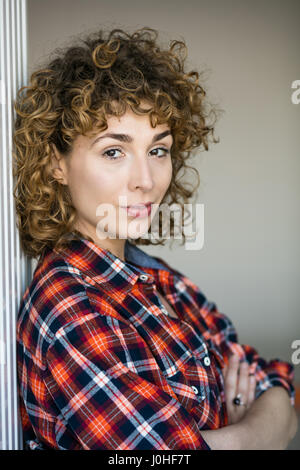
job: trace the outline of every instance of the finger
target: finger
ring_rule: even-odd
[[[226,377],[228,368],[227,364],[226,363],[222,369],[223,377]]]
[[[242,396],[242,400],[246,405],[248,400],[249,386],[249,365],[247,361],[243,361],[240,365],[239,372],[236,394],[241,394]]]
[[[238,377],[237,376],[239,365],[239,358],[240,357],[235,354],[229,358],[229,359],[227,371],[226,376],[224,380],[225,386],[225,393],[228,401],[230,404],[236,394],[237,381]]]
[[[248,401],[248,405],[251,405],[255,399],[256,381],[255,375],[254,374],[250,374],[249,377],[249,384]]]

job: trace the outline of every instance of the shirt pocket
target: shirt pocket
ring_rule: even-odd
[[[162,371],[163,376],[176,395],[178,400],[184,408],[188,411],[196,407],[206,399],[205,387],[200,378],[197,362],[196,358],[188,351],[187,351],[184,358],[182,358],[179,366],[169,358],[170,363],[172,363],[169,368]]]

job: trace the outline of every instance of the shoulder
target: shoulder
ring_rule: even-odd
[[[18,314],[17,329],[17,338],[27,349],[36,351],[37,348],[46,349],[51,342],[57,331],[63,326],[91,312],[91,308],[86,289],[86,284],[81,275],[80,270],[67,263],[63,258],[53,251],[49,251],[42,261],[38,263],[33,275],[32,281],[27,288],[21,300]]]

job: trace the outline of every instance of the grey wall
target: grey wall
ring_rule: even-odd
[[[70,40],[72,35],[102,27],[124,27],[133,30],[144,25],[160,29],[163,42],[182,37],[187,41],[191,67],[209,70],[206,84],[210,98],[226,110],[215,131],[221,142],[211,147],[210,151],[199,154],[196,160],[201,179],[198,201],[205,205],[205,240],[203,250],[187,251],[177,243],[171,248],[145,247],[145,251],[160,256],[193,279],[209,299],[217,303],[219,310],[231,318],[239,332],[240,342],[254,345],[265,358],[278,357],[291,360],[291,343],[300,337],[300,295],[299,244],[300,160],[299,156],[300,106],[291,103],[291,83],[300,78],[300,31],[299,27],[300,5],[299,0],[209,0],[168,1],[98,0],[28,0],[29,40],[29,66],[32,71],[48,52]],[[297,377],[300,382],[300,364],[295,367]]]

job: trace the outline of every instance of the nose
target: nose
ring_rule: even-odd
[[[151,163],[147,157],[143,156],[134,158],[132,164],[130,174],[130,183],[129,185],[131,190],[135,190],[138,188],[145,192],[149,191],[153,188],[154,184],[153,175],[151,169]]]

